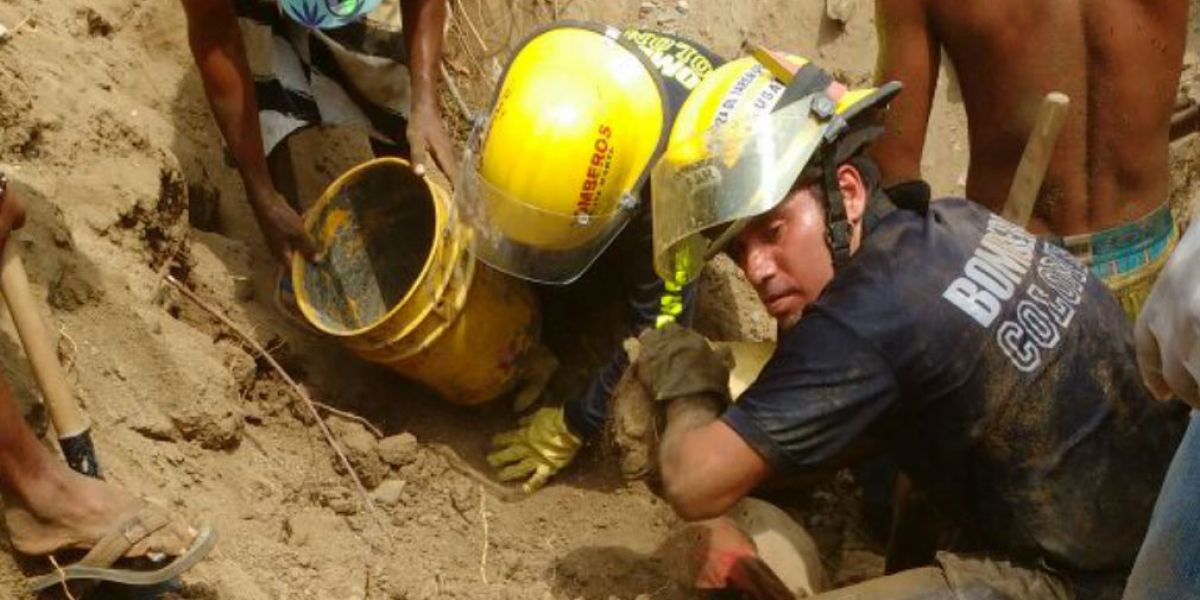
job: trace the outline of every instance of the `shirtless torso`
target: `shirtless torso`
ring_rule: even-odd
[[[1064,91],[1072,100],[1070,112],[1059,139],[1029,227],[1035,232],[1073,235],[1107,228],[1143,216],[1167,200],[1169,124],[1182,66],[1188,11],[1188,0],[1015,0],[976,2],[957,0],[876,0],[880,48],[877,76],[880,80],[901,80],[906,90],[892,103],[885,134],[872,150],[889,184],[919,177],[921,158],[942,49],[953,63],[961,88],[969,123],[970,159],[966,195],[999,213],[1001,209],[1041,99],[1049,91]]]

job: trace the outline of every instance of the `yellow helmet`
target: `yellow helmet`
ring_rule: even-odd
[[[578,23],[553,26],[535,34],[520,46],[506,67],[486,122],[477,128],[468,145],[463,180],[457,188],[458,203],[476,234],[473,246],[477,256],[495,268],[517,276],[545,283],[568,283],[582,274],[632,216],[640,189],[665,142],[667,115],[661,82],[642,54],[621,39],[619,30]]]
[[[782,200],[801,175],[818,176],[833,173],[829,167],[849,159],[882,131],[871,117],[900,91],[900,83],[892,82],[875,89],[847,90],[813,63],[797,56],[757,49],[751,55],[727,63],[708,76],[685,101],[675,119],[667,149],[652,174],[655,269],[667,281],[683,284],[698,276],[704,264],[740,230],[740,223],[771,210]],[[829,210],[827,224],[835,257],[848,256],[848,226],[839,190],[825,181]],[[703,234],[722,226],[727,226],[715,242],[710,243]]]

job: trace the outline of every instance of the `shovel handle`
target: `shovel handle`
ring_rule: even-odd
[[[20,255],[15,247],[0,248],[0,290],[8,306],[16,329],[43,397],[51,421],[56,432],[67,463],[74,470],[85,475],[97,478],[102,476],[91,437],[89,421],[75,399],[34,299]]]
[[[43,396],[51,421],[60,438],[73,437],[87,431],[89,427],[88,419],[76,402],[43,321],[40,316],[30,288],[27,275],[16,247],[7,247],[0,256],[0,287],[35,377]]]
[[[1003,208],[1002,216],[1009,221],[1024,227],[1028,224],[1060,132],[1065,120],[1070,102],[1068,96],[1059,92],[1050,92],[1042,101],[1031,132],[1014,176],[1006,202]]]

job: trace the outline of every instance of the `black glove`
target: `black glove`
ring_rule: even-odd
[[[713,349],[705,338],[696,332],[671,322],[663,328],[646,330],[639,338],[641,348],[635,365],[637,378],[655,401],[667,401],[686,396],[705,395],[714,396],[728,402],[729,372],[733,365],[733,357],[726,348],[721,351]]]

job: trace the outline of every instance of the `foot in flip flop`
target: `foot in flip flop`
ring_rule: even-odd
[[[210,551],[216,540],[215,532],[207,524],[195,529],[169,515],[165,510],[149,504],[113,484],[85,477],[62,468],[52,468],[36,485],[28,486],[23,494],[6,496],[4,516],[14,547],[23,554],[40,556],[73,549],[86,550],[87,554],[78,562],[29,581],[36,590],[70,579],[98,579],[138,585],[148,585],[168,580],[194,565]],[[112,568],[120,559],[150,559],[153,570]],[[172,561],[165,561],[166,557],[178,557]]]

